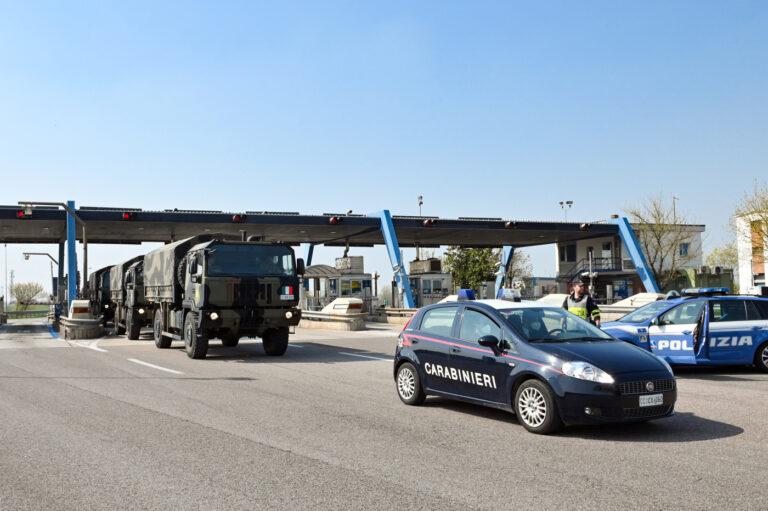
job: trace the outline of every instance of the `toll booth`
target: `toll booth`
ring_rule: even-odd
[[[363,312],[371,312],[378,299],[373,295],[372,284],[372,274],[364,272],[364,261],[362,256],[350,256],[335,259],[335,268],[327,265],[313,265],[306,268],[304,277],[306,294],[307,310],[320,310],[328,304],[337,298],[358,298],[363,300]]]
[[[450,274],[442,273],[441,260],[437,258],[430,258],[421,260],[414,260],[409,263],[409,281],[416,308],[439,302],[451,293],[453,284],[452,277]]]

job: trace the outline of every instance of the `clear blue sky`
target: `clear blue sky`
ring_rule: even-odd
[[[736,201],[758,180],[765,181],[768,153],[768,2],[452,2],[56,2],[1,2],[0,7],[0,204],[16,204],[18,200],[74,201],[78,204],[153,209],[289,210],[310,214],[334,211],[418,213],[417,195],[424,195],[423,213],[443,217],[478,216],[561,221],[560,200],[575,201],[568,220],[592,222],[659,194],[679,196],[677,209],[708,228],[704,247],[710,249],[727,239],[725,225]],[[23,261],[22,250],[56,248],[8,245],[8,264],[19,281],[49,282],[46,259]],[[149,250],[149,246],[123,248],[92,246],[89,254],[94,269]],[[384,248],[354,251],[367,256],[367,270],[390,274]],[[537,275],[554,274],[554,249],[532,251]],[[317,250],[315,262],[331,262],[340,249]]]

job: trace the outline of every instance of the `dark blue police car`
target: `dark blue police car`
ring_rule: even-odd
[[[562,309],[533,302],[513,302],[501,300],[443,302],[419,309],[400,334],[394,361],[394,375],[399,398],[408,405],[420,405],[427,395],[436,395],[515,411],[520,423],[529,431],[544,434],[556,431],[567,424],[643,421],[673,415],[677,392],[674,375],[668,364],[648,351],[615,339],[591,324]]]
[[[727,295],[728,288],[683,289],[683,296],[651,303],[639,308],[614,322],[603,323],[600,328],[617,338],[631,342],[663,358],[672,364],[691,365],[718,365],[753,364],[762,371],[768,372],[768,299],[751,296]]]

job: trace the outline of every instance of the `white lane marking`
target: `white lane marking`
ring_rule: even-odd
[[[81,347],[101,352],[107,353],[108,351],[91,344],[87,344],[79,342],[75,342],[73,341],[74,344]]]
[[[389,358],[384,358],[365,355],[351,353],[345,352],[339,352],[340,354],[357,357],[370,359],[386,361],[390,361],[393,359]]]
[[[185,373],[175,370],[166,368],[149,363],[136,359],[130,358],[128,360],[132,362],[152,368],[168,372],[174,374],[181,375]]]
[[[289,347],[304,348],[304,346],[302,345],[292,344],[294,343],[289,343]]]

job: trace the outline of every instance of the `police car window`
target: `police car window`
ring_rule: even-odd
[[[501,338],[501,328],[486,315],[471,309],[466,309],[463,315],[459,334],[459,338],[466,341],[476,342],[480,337],[492,335],[499,339]]]
[[[752,310],[748,310],[748,316],[749,320],[768,320],[768,301],[758,300],[751,300],[746,303],[752,306]]]
[[[659,325],[693,324],[697,322],[703,309],[705,301],[701,300],[696,300],[698,301],[685,302],[664,314],[660,318]]]
[[[669,301],[656,301],[641,307],[617,320],[617,321],[625,323],[645,323],[662,311],[671,305]]]
[[[421,323],[420,331],[446,337],[451,335],[452,328],[458,307],[454,306],[452,307],[440,307],[426,311]]]
[[[743,300],[723,300],[721,301],[712,301],[712,317],[710,321],[721,322],[746,321],[747,318],[745,304]]]
[[[569,342],[579,341],[614,340],[611,336],[580,318],[560,308],[550,307],[524,307],[519,308],[505,309],[498,311],[519,335],[528,341]]]

